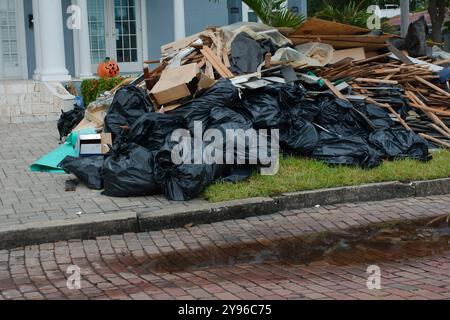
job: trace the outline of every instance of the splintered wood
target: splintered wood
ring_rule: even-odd
[[[331,82],[344,81],[351,85],[353,94],[366,97],[366,102],[370,103],[386,110],[391,114],[393,119],[399,122],[402,126],[419,134],[431,143],[438,147],[450,148],[450,94],[443,84],[439,84],[438,78],[428,65],[406,63],[406,59],[397,60],[389,59],[390,52],[382,55],[359,61],[344,60],[331,66],[316,69],[315,72],[318,76]],[[406,120],[404,115],[405,105],[409,105],[413,109],[407,115]],[[400,52],[395,55],[399,58]]]

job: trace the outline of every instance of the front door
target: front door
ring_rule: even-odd
[[[0,3],[0,79],[19,79],[26,78],[26,61],[25,50],[23,41],[24,37],[23,0],[1,0]]]
[[[118,62],[122,72],[141,72],[143,63],[142,33],[141,8],[141,0],[88,0],[89,31],[90,35],[91,52],[91,56],[94,72],[98,63],[106,57],[110,57]]]

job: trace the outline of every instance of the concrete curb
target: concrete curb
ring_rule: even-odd
[[[92,239],[97,237],[130,232],[139,232],[139,230],[135,212],[129,211],[93,217],[84,217],[74,220],[66,220],[52,221],[44,223],[32,223],[19,226],[0,229],[0,250],[15,248],[23,246],[69,240],[74,239]]]
[[[130,232],[138,232],[157,231],[162,229],[183,227],[189,224],[204,224],[235,219],[242,219],[254,216],[269,215],[280,211],[306,208],[318,205],[330,205],[349,202],[357,203],[361,202],[389,200],[398,198],[421,197],[450,194],[450,178],[436,180],[407,183],[393,182],[338,188],[284,194],[273,198],[257,198],[202,205],[195,208],[166,210],[138,213],[131,211],[107,214],[93,217],[85,216],[76,220],[66,220],[32,224],[0,229],[0,250],[35,244],[62,241],[73,239],[92,239],[97,237]]]
[[[394,182],[380,183],[348,187],[325,189],[310,191],[284,194],[273,198],[257,198],[240,201],[233,201],[206,205],[187,211],[179,210],[168,210],[144,213],[138,213],[139,227],[140,231],[156,231],[168,228],[182,227],[190,223],[197,224],[203,224],[232,219],[242,219],[254,216],[266,215],[281,211],[306,208],[318,205],[331,205],[348,202],[353,203],[417,197],[450,194],[450,179],[442,179],[438,180],[408,183]]]

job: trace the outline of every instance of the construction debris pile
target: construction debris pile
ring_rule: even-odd
[[[178,129],[185,129],[196,143],[196,122],[201,121],[201,134],[212,128],[226,135],[226,130],[268,129],[278,129],[280,148],[283,153],[309,157],[334,165],[352,165],[370,169],[381,164],[383,160],[408,158],[426,161],[431,158],[429,147],[450,148],[450,103],[448,61],[433,61],[427,57],[414,58],[396,48],[390,41],[391,35],[373,34],[368,30],[310,18],[299,30],[281,31],[254,23],[242,23],[220,28],[214,28],[162,47],[162,57],[155,69],[145,68],[143,76],[127,80],[122,86],[101,97],[87,108],[84,118],[72,132],[78,134],[77,142],[73,144],[80,154],[67,157],[59,164],[65,171],[74,174],[92,189],[104,189],[104,195],[121,197],[150,195],[164,193],[168,199],[182,201],[198,197],[206,186],[218,180],[237,182],[248,178],[256,168],[268,165],[250,160],[252,144],[244,138],[247,152],[243,155],[235,148],[231,157],[235,160],[244,158],[248,162],[236,161],[230,165],[228,160],[215,164],[173,163],[172,154],[177,142],[172,140],[172,133]],[[223,146],[214,145],[214,150],[230,158]],[[208,148],[207,142],[201,141],[203,148]]]

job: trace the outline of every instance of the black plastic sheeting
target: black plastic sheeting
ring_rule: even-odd
[[[274,54],[279,48],[270,39],[258,42],[251,37],[246,33],[242,32],[236,36],[231,45],[231,55],[230,60],[232,73],[239,75],[253,73],[257,71],[258,67],[264,60],[265,54],[268,53]]]
[[[145,91],[132,85],[128,85],[118,90],[115,95],[110,108],[105,118],[105,132],[112,133],[113,138],[125,136],[125,134],[122,127],[127,126],[127,127],[132,126],[142,115],[153,111],[153,106]]]
[[[382,151],[385,156],[390,159],[396,159],[409,158],[422,161],[430,160],[430,157],[428,143],[418,135],[409,130],[401,128],[393,128],[385,130],[378,130],[372,133],[369,138],[369,142],[379,150]]]
[[[350,136],[340,137],[332,134],[322,133],[320,139],[320,141],[312,153],[312,157],[317,160],[319,160],[331,165],[339,165],[358,166],[369,169],[378,166],[382,160],[381,155],[376,150],[369,146],[367,142],[359,136]]]
[[[421,57],[427,55],[427,39],[429,32],[428,25],[424,16],[421,17],[421,18],[414,22],[410,24],[407,35],[406,35],[405,39],[401,48],[403,50],[407,50],[410,56],[415,57]]]
[[[84,108],[79,106],[74,106],[76,107],[72,110],[67,112],[61,111],[62,113],[60,118],[57,123],[57,127],[60,135],[60,140],[65,137],[67,137],[76,126],[84,119],[85,115],[85,110]]]
[[[103,189],[103,183],[102,172],[104,161],[104,156],[97,156],[77,158],[68,156],[58,166],[68,173],[73,174],[82,182],[86,184],[90,189],[99,190]]]
[[[104,186],[104,190],[103,194],[108,196],[117,197],[147,196],[161,193],[159,185],[156,181],[154,173],[155,162],[154,162],[155,152],[151,151],[144,147],[134,144],[129,144],[125,145],[115,145],[111,155],[105,160],[103,168]]]
[[[373,105],[364,103],[354,104],[335,98],[331,93],[323,93],[313,99],[306,98],[305,89],[300,85],[273,84],[260,89],[238,91],[229,80],[221,79],[216,85],[195,97],[191,102],[166,114],[153,113],[150,103],[140,90],[127,87],[118,92],[108,117],[109,127],[116,131],[118,125],[130,125],[128,132],[117,130],[111,154],[106,157],[103,167],[105,195],[121,197],[151,195],[163,192],[169,200],[183,201],[197,198],[207,186],[218,180],[236,182],[245,180],[258,168],[263,166],[258,162],[249,165],[251,145],[248,140],[238,136],[226,137],[227,130],[267,129],[270,138],[270,129],[279,129],[282,153],[305,155],[332,165],[358,166],[367,169],[376,167],[385,159],[411,158],[424,161],[430,159],[427,142],[412,132],[397,127],[388,112]],[[200,133],[204,134],[207,129],[216,129],[224,139],[232,139],[235,146],[233,160],[246,159],[246,164],[226,163],[226,150],[221,146],[215,146],[212,150],[223,156],[223,164],[195,163],[193,142],[195,137],[195,121],[202,121]],[[184,130],[183,138],[188,138],[187,153],[182,155],[189,161],[174,163],[172,153],[181,141],[172,141],[172,133],[178,129]],[[397,96],[397,88],[385,87],[386,97]],[[244,153],[238,147],[238,141],[245,144]],[[204,148],[208,146],[208,141],[198,141]],[[403,108],[406,115],[407,105],[399,104],[399,108]]]

